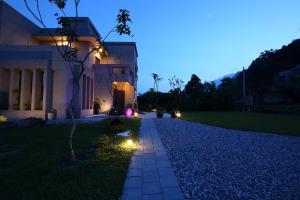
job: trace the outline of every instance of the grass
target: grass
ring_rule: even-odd
[[[63,162],[68,149],[67,142],[67,138],[69,126],[49,126],[37,128],[9,129],[1,129],[0,138],[0,199],[28,199],[32,200],[37,199],[62,199],[66,200],[89,199],[118,199],[121,195],[125,178],[133,150],[131,149],[125,149],[117,145],[105,148],[95,148],[94,145],[98,138],[105,134],[109,136],[111,142],[116,134],[107,128],[111,120],[105,120],[96,124],[91,124],[79,125],[74,137],[74,147],[78,155],[90,158],[84,162],[78,162],[72,167],[64,167]],[[127,129],[132,129],[135,138],[138,134],[140,123],[140,119],[122,119]],[[122,139],[114,139],[114,144],[120,144]]]
[[[231,112],[183,112],[181,117],[185,120],[200,122],[206,124],[225,128],[242,130],[262,132],[266,132],[285,135],[295,135],[300,136],[300,116],[284,115],[273,114],[255,113]]]

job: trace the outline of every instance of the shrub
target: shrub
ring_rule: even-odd
[[[94,102],[94,112],[93,110],[94,114],[99,114],[100,113],[102,104],[106,101],[105,100],[101,100],[98,98],[96,98]]]
[[[176,118],[176,111],[171,111],[171,112],[170,115],[171,113],[171,118]]]
[[[109,130],[115,133],[120,132],[126,131],[125,125],[123,123],[119,118],[115,118],[110,122],[109,126]]]
[[[27,101],[29,102],[27,102],[24,104],[25,110],[31,110],[31,102]]]
[[[160,110],[160,109],[156,111],[156,114],[157,118],[163,118],[163,114],[164,114],[162,110]]]

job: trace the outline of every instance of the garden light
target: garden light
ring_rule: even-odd
[[[3,115],[0,115],[0,123],[5,122],[7,121],[7,117]]]
[[[133,145],[133,141],[130,139],[127,140],[127,145],[130,146],[132,146]]]
[[[134,150],[139,148],[139,146],[138,142],[134,141],[136,140],[131,139],[127,139],[123,141],[120,145],[124,150],[130,150],[128,151]]]
[[[138,117],[138,112],[134,112],[134,117]]]
[[[131,108],[127,108],[125,112],[125,116],[126,118],[130,118],[132,116],[133,112]]]
[[[181,113],[177,112],[176,113],[176,117],[179,118],[181,117]]]

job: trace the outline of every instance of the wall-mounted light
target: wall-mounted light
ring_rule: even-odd
[[[99,52],[102,54],[104,52],[104,48],[102,47],[100,47]]]

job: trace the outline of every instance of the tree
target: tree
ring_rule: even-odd
[[[184,90],[186,94],[191,95],[193,96],[198,94],[202,92],[203,86],[200,79],[197,75],[193,74],[192,75],[190,81],[187,83]]]
[[[199,109],[202,110],[216,110],[217,104],[217,97],[216,99],[217,89],[215,84],[212,80],[212,82],[204,82],[203,87],[203,94],[200,98],[200,102]]]
[[[179,110],[181,102],[180,101],[181,97],[180,99],[181,92],[183,85],[183,81],[175,76],[172,76],[174,77],[167,79],[169,80],[169,84],[171,88],[170,93],[172,94],[175,101],[175,105]]]
[[[225,78],[221,81],[223,82],[219,85],[217,93],[218,93],[218,101],[219,109],[222,110],[226,110],[231,109],[234,103],[235,90],[232,79],[230,78]]]
[[[154,89],[157,93],[158,91],[158,84],[162,79],[158,74],[154,73],[152,73],[152,77],[154,81]]]
[[[162,76],[161,78],[158,74],[155,73],[152,73],[152,77],[154,81],[154,89],[156,93],[155,104],[155,105],[157,109],[158,99],[158,83],[162,80]]]
[[[182,89],[183,85],[184,82],[180,79],[175,76],[172,76],[174,77],[167,79],[169,80],[169,84],[171,88],[170,92],[173,93],[180,93]]]
[[[65,9],[67,6],[67,2],[72,0],[48,0],[50,4],[55,5],[58,10],[60,14],[56,13],[54,15],[57,21],[58,27],[54,33],[45,25],[45,21],[42,15],[40,7],[40,0],[33,0],[31,5],[28,2],[28,0],[24,0],[25,5],[28,10],[32,15],[39,23],[46,32],[51,38],[55,45],[58,52],[62,58],[67,64],[72,75],[72,84],[73,88],[72,95],[69,105],[68,112],[70,116],[72,121],[72,125],[69,134],[69,145],[70,157],[71,161],[75,161],[76,159],[75,153],[73,147],[73,137],[76,129],[75,114],[75,104],[79,102],[80,82],[81,78],[85,70],[85,62],[93,52],[100,53],[105,50],[102,43],[106,40],[111,33],[115,32],[121,35],[131,35],[131,31],[128,23],[131,22],[129,11],[121,9],[117,15],[116,24],[108,34],[102,39],[100,35],[97,39],[97,45],[90,50],[87,54],[82,56],[78,56],[78,49],[73,48],[73,44],[78,41],[78,35],[77,31],[78,25],[78,8],[81,0],[73,0],[75,13],[75,17],[68,18],[65,13]],[[60,41],[64,41],[66,44],[62,46],[58,45]],[[62,38],[58,41],[57,37]]]

